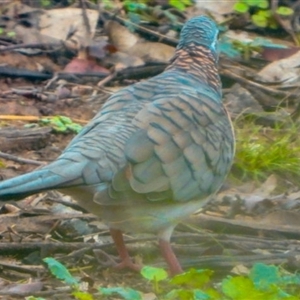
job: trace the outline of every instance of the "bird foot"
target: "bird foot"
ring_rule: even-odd
[[[128,268],[135,271],[140,271],[143,265],[134,263],[130,257],[128,252],[124,243],[122,232],[119,230],[111,228],[110,231],[113,240],[115,244],[121,260],[121,262],[115,265],[116,270],[117,269],[121,269]]]
[[[120,270],[126,268],[130,269],[139,273],[143,266],[141,264],[135,263],[132,260],[129,256],[124,259],[120,262],[119,261],[118,263],[116,258],[100,249],[98,249],[93,251],[97,260],[102,266],[107,267],[112,267],[112,268]],[[101,257],[105,257],[102,260]]]
[[[140,272],[142,268],[142,265],[140,264],[135,263],[130,259],[132,258],[127,258],[129,259],[122,260],[121,262],[114,266],[114,268],[118,269],[119,270],[126,268],[130,269],[137,272]]]

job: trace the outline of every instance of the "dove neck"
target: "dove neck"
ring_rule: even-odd
[[[188,75],[194,77],[195,80],[200,81],[212,87],[218,94],[221,90],[221,83],[220,78],[218,72],[218,67],[217,65],[218,61],[217,56],[213,53],[207,48],[202,46],[191,46],[187,49],[183,48],[177,49],[174,56],[171,61],[171,65],[166,70],[174,70],[186,73]]]

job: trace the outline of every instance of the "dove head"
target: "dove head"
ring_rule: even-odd
[[[215,22],[208,17],[204,16],[199,16],[191,19],[185,23],[180,34],[180,39],[177,48],[178,49],[186,48],[193,44],[193,45],[198,46],[204,46],[211,50],[215,54],[217,54],[217,39],[219,31]]]

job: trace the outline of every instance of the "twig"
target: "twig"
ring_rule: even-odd
[[[64,288],[60,288],[60,290],[54,289],[55,290],[39,291],[35,291],[34,293],[35,297],[49,297],[50,300],[50,296],[54,296],[57,299],[66,299],[70,297],[68,297],[68,293],[69,293],[73,290],[71,286],[65,286]],[[23,298],[28,296],[30,299],[32,296],[32,291],[28,292],[24,291],[18,291],[17,293],[9,292],[9,293],[5,291],[0,291],[0,295],[3,296],[10,296],[10,300],[11,299],[13,299],[11,297],[15,297],[15,299]],[[6,297],[4,298],[1,299],[9,299]]]
[[[58,42],[56,43],[38,43],[24,44],[20,44],[12,45],[4,47],[0,47],[0,52],[2,52],[14,50],[22,48],[40,48],[44,50],[45,49],[49,48],[56,47],[60,46],[60,48],[64,47],[64,45],[62,42]]]
[[[56,116],[47,116],[43,117],[31,116],[27,116],[9,115],[0,115],[0,120],[4,120],[7,121],[11,120],[12,121],[16,120],[20,121],[37,122],[42,120],[40,119],[50,119]],[[72,121],[78,123],[85,125],[90,121],[84,120],[71,118]]]
[[[2,158],[13,161],[20,163],[30,164],[35,165],[41,166],[46,165],[46,162],[39,161],[28,159],[23,158],[13,155],[4,153],[0,151],[0,158]]]
[[[118,16],[114,16],[109,12],[105,10],[103,11],[111,17],[113,17],[124,24],[129,24],[134,27],[137,28],[142,31],[150,34],[156,37],[160,40],[164,40],[167,41],[173,45],[177,45],[179,40],[174,38],[170,38],[165,35],[159,33],[145,27],[139,25],[123,18]]]
[[[115,70],[114,72],[110,74],[102,80],[98,82],[97,87],[102,87],[106,84],[112,80],[116,77],[117,73]]]
[[[82,0],[79,0],[80,5],[82,10],[82,15],[86,31],[87,32],[87,36],[89,40],[87,41],[86,41],[89,45],[91,37],[91,28],[88,16],[87,17],[86,6],[86,2]]]
[[[228,77],[235,80],[240,83],[248,85],[250,87],[262,90],[263,91],[269,93],[273,96],[277,96],[287,98],[285,97],[296,96],[298,97],[297,93],[286,92],[284,91],[278,90],[271,88],[265,86],[255,82],[242,77],[228,70],[224,69],[220,71],[220,74]]]

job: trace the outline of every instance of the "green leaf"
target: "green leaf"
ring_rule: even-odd
[[[50,123],[50,119],[48,118],[42,118],[44,119],[40,119],[40,122],[45,125],[49,124]]]
[[[182,289],[175,289],[171,291],[164,297],[164,300],[171,300],[178,299],[183,300],[190,299],[194,299],[194,292],[192,290]]]
[[[16,36],[16,32],[12,31],[10,31],[5,34],[9,37],[15,37]]]
[[[190,6],[194,3],[190,0],[182,0],[182,4],[183,2],[186,6]]]
[[[258,0],[243,0],[243,2],[250,6],[257,6]]]
[[[25,300],[47,300],[45,298],[30,296],[29,297],[25,297]]]
[[[193,299],[198,300],[209,300],[211,299],[210,295],[205,292],[204,292],[200,290],[194,290],[193,293],[194,291]]]
[[[66,128],[73,132],[78,133],[82,130],[82,126],[78,124],[74,123],[71,124],[66,126]]]
[[[147,7],[147,5],[143,3],[138,3],[135,1],[127,0],[125,1],[124,2],[124,6],[128,11],[133,12],[137,12],[139,10],[145,10]]]
[[[270,285],[279,283],[281,279],[279,271],[277,266],[271,265],[266,265],[262,263],[256,263],[252,268],[249,276],[252,280],[256,288],[260,290],[264,290],[269,289]]]
[[[245,0],[243,2],[245,3],[249,6],[263,8],[268,8],[269,5],[267,0]]]
[[[278,24],[274,18],[270,18],[269,21],[269,28],[274,29],[278,29],[279,28]]]
[[[117,294],[122,297],[126,300],[142,300],[142,297],[140,292],[130,288],[114,287],[110,288],[99,288],[98,290],[104,295],[109,296],[115,294]]]
[[[294,284],[299,285],[300,281],[300,277],[296,275],[282,276],[280,271],[278,267],[273,265],[267,265],[260,263],[256,263],[252,268],[249,276],[252,280],[257,290],[263,291],[277,295],[278,299],[287,299],[293,297],[281,289],[282,285],[290,284]]]
[[[71,294],[77,299],[80,300],[94,300],[93,294],[92,296],[90,293],[87,293],[79,291],[76,291]]]
[[[170,5],[176,8],[181,11],[184,11],[186,7],[186,6],[182,1],[174,0],[169,0],[169,5]]]
[[[266,0],[260,0],[262,1],[258,1],[257,7],[264,9],[270,8],[269,7],[269,2]]]
[[[213,272],[212,270],[204,269],[195,270],[197,269],[192,269],[187,272],[174,276],[170,281],[170,283],[180,286],[185,285],[183,286],[187,286],[191,288],[201,288],[207,283],[211,280],[211,275],[212,277]]]
[[[283,6],[279,6],[276,10],[276,13],[283,16],[289,16],[293,14],[294,14],[294,10],[288,7]]]
[[[50,6],[51,2],[50,0],[41,0],[41,3],[43,7],[45,7]]]
[[[270,18],[272,16],[272,12],[269,10],[259,10],[257,13],[257,14],[266,18]]]
[[[299,300],[299,296],[288,296],[286,297],[282,297],[280,298],[279,299],[286,300]],[[277,299],[276,300],[278,299],[277,297]]]
[[[245,13],[249,10],[249,6],[245,3],[240,2],[236,2],[233,7],[234,11],[238,12],[239,13]]]
[[[256,26],[264,28],[267,27],[268,23],[268,19],[264,16],[262,16],[258,14],[255,14],[251,16],[252,21]]]
[[[63,116],[53,116],[55,117],[48,118],[44,118],[39,121],[44,125],[51,125],[55,131],[64,133],[65,132],[69,130],[73,132],[78,133],[82,130],[82,126],[80,124],[74,123],[73,122],[69,117]]]
[[[53,128],[56,132],[63,133],[67,131],[67,127],[63,126],[65,125],[61,126],[53,125]]]
[[[71,119],[69,117],[63,116],[57,116],[58,119],[64,124],[72,124],[73,123]]]
[[[55,130],[62,132],[66,131],[67,128],[66,127],[63,121],[62,121],[60,116],[56,116],[50,119],[50,121],[51,125],[53,126]]]
[[[262,294],[257,292],[255,289],[253,282],[248,278],[241,276],[237,276],[235,277],[230,277],[222,281],[222,290],[224,294],[232,299],[237,300],[241,300],[248,299],[249,295],[251,295],[251,299],[260,300],[268,300],[266,299],[262,299],[261,296]]]
[[[204,291],[196,289],[174,289],[166,295],[163,299],[166,300],[172,300],[176,299],[184,300],[188,299],[199,300],[205,300],[222,299],[220,294],[217,293],[211,294],[206,291]]]
[[[127,10],[131,12],[135,12],[138,8],[137,4],[135,3],[131,3],[133,2],[127,3],[125,0],[125,4],[124,2],[126,9],[127,7]]]
[[[213,288],[209,288],[205,290],[206,294],[210,296],[211,298],[209,299],[222,299],[222,298],[221,294],[215,289]]]
[[[141,275],[145,278],[151,281],[156,281],[158,282],[167,278],[168,278],[168,274],[164,269],[160,268],[156,268],[148,266],[144,266],[141,271]]]
[[[103,3],[105,8],[108,9],[113,9],[114,7],[114,3],[110,0],[102,0]]]
[[[59,262],[53,258],[49,257],[45,258],[43,260],[48,266],[48,267],[53,275],[57,278],[64,281],[67,284],[72,285],[76,285],[78,284],[78,280],[73,277],[69,272],[67,268]]]

